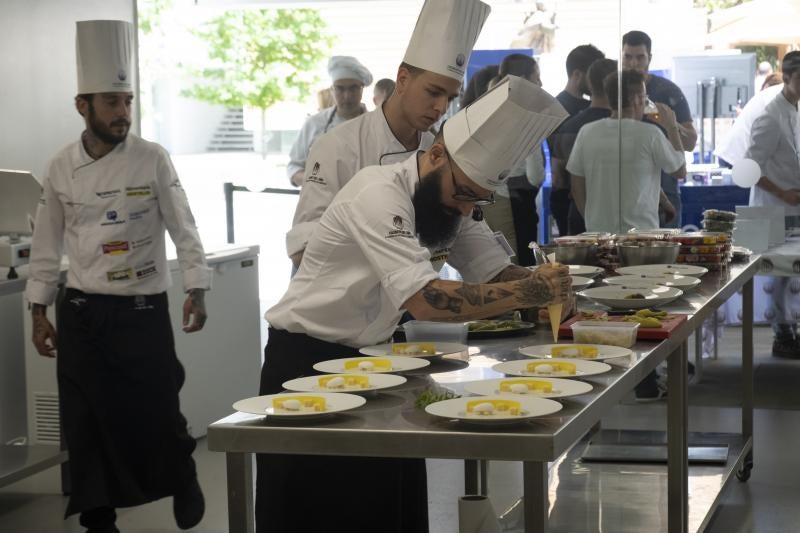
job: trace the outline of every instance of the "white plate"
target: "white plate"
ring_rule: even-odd
[[[400,356],[385,356],[391,363],[391,369],[386,369],[374,368],[368,369],[346,369],[344,365],[347,362],[353,360],[364,361],[363,357],[346,358],[323,361],[313,365],[314,369],[320,372],[331,373],[361,373],[365,374],[396,373],[408,372],[429,366],[431,361],[421,358],[408,357]]]
[[[575,374],[562,373],[558,372],[543,374],[536,372],[527,372],[527,364],[531,361],[525,360],[521,360],[509,361],[497,364],[492,367],[494,371],[503,373],[507,375],[524,377],[571,378],[578,378],[600,374],[610,371],[612,367],[608,364],[592,360],[560,358],[550,358],[554,362],[566,362],[574,364],[576,368]]]
[[[342,392],[359,394],[397,386],[407,382],[406,378],[398,375],[377,373],[368,375],[369,385],[365,388],[344,385],[340,388],[331,388],[319,385],[319,379],[323,377],[344,377],[350,375],[359,375],[364,376],[364,374],[356,372],[348,374],[328,374],[303,377],[288,381],[282,384],[284,388],[291,391],[308,392],[331,392],[338,393]]]
[[[584,394],[590,392],[593,388],[591,384],[576,380],[552,378],[534,378],[538,381],[548,382],[552,384],[552,390],[549,392],[531,392],[519,393],[500,391],[501,382],[512,380],[516,378],[501,378],[471,382],[464,384],[464,389],[473,394],[485,396],[501,396],[551,398],[559,398]]]
[[[553,358],[551,354],[553,346],[569,346],[571,343],[563,343],[559,344],[551,344],[527,346],[519,349],[520,353],[529,357],[538,358],[545,358],[557,360],[565,359],[569,361],[596,361],[621,357],[629,357],[632,353],[631,349],[614,346],[576,343],[585,346],[592,346],[597,348],[599,352],[597,356],[591,359],[581,358]]]
[[[233,404],[233,408],[240,412],[278,418],[299,418],[323,416],[356,408],[366,404],[366,399],[358,395],[341,393],[314,393],[310,395],[324,397],[326,404],[326,411],[295,411],[281,410],[276,412],[271,401],[276,398],[301,396],[310,394],[304,393],[290,392],[249,398],[238,401]]]
[[[449,419],[457,419],[465,422],[490,425],[511,424],[527,420],[535,417],[544,416],[557,412],[563,407],[560,403],[549,399],[522,396],[514,397],[513,400],[520,403],[521,411],[517,416],[506,413],[497,413],[490,415],[481,415],[473,413],[467,413],[466,406],[468,401],[496,399],[501,400],[509,400],[509,396],[492,396],[490,397],[465,397],[446,400],[429,404],[425,409],[429,414]]]
[[[568,266],[570,275],[575,276],[579,276],[591,278],[594,278],[603,273],[605,270],[599,267],[583,265],[564,265]],[[537,266],[526,267],[531,270],[535,270],[539,267]]]
[[[615,277],[606,278],[605,282],[610,285],[628,285],[635,284],[640,282],[678,288],[685,292],[693,289],[702,282],[699,278],[678,274],[660,275],[639,274],[641,275],[623,275]]]
[[[429,358],[458,353],[467,352],[470,348],[465,345],[457,343],[426,341],[416,341],[412,343],[394,343],[397,344],[420,344],[425,343],[434,344],[436,354],[405,355],[401,354],[393,354],[392,349],[393,343],[387,343],[373,346],[363,347],[358,351],[365,355],[381,357],[390,356],[421,358]]]
[[[672,302],[683,295],[683,291],[675,288],[643,283],[638,283],[627,285],[616,285],[586,289],[577,294],[593,301],[612,308],[629,309],[656,307]],[[639,294],[645,298],[629,298],[628,296]]]
[[[578,291],[590,287],[594,283],[594,279],[586,277],[571,275],[572,287],[573,291]]]
[[[644,265],[624,267],[616,269],[617,274],[639,275],[643,274],[648,275],[656,275],[679,274],[687,276],[699,277],[708,272],[707,268],[695,265],[677,264],[658,264],[654,265]]]

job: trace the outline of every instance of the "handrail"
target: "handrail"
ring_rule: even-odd
[[[268,188],[258,191],[252,191],[246,187],[234,184],[231,182],[225,182],[223,185],[225,200],[226,215],[227,235],[227,243],[234,243],[234,225],[233,192],[245,192],[268,193],[277,194],[300,195],[300,189]]]

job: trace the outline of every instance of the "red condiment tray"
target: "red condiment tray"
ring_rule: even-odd
[[[668,314],[666,318],[661,319],[662,326],[659,328],[644,328],[640,326],[637,331],[637,339],[642,340],[662,340],[668,338],[675,329],[682,323],[687,320],[687,315],[683,314]],[[576,322],[588,319],[582,318],[579,314],[562,323],[559,329],[559,337],[572,337],[571,325]],[[616,315],[607,317],[609,322],[622,322],[625,317]]]

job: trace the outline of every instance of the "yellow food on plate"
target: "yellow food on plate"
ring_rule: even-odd
[[[553,373],[557,372],[575,375],[576,371],[576,365],[572,363],[560,362],[552,362],[539,361],[535,362],[527,363],[526,371],[530,373],[539,373],[543,374],[548,373]]]
[[[506,413],[513,415],[520,415],[520,403],[513,400],[489,399],[480,399],[476,400],[468,401],[466,407],[467,413],[473,413],[483,415],[491,415],[496,412],[501,413]]]
[[[434,343],[394,343],[392,346],[392,353],[399,355],[436,355],[436,348]]]
[[[599,352],[598,348],[593,346],[581,345],[566,345],[562,346],[552,346],[551,351],[552,357],[579,358],[594,358],[598,356]]]
[[[514,379],[510,380],[502,380],[499,387],[500,392],[511,392],[517,394],[526,394],[530,392],[536,392],[547,393],[552,392],[552,383],[545,381],[526,379]]]
[[[322,412],[326,410],[326,403],[324,398],[319,396],[294,396],[290,397],[273,398],[272,402],[274,410],[280,409],[288,411],[311,411]]]
[[[351,388],[368,388],[370,384],[368,375],[346,375],[338,376],[334,375],[332,376],[323,376],[318,379],[318,383],[322,387],[334,389]]]
[[[376,369],[385,370],[392,370],[391,360],[378,358],[358,358],[345,361],[344,366],[345,370],[359,370],[364,371]]]

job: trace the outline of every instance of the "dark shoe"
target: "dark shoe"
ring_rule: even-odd
[[[173,497],[173,511],[176,523],[179,528],[184,530],[189,529],[195,526],[202,520],[205,510],[205,505],[203,493],[196,478],[185,489],[177,493]]]
[[[646,403],[658,401],[664,398],[667,393],[666,385],[663,380],[650,378],[649,376],[645,379],[635,388],[635,401],[638,403]]]
[[[87,533],[120,533],[115,524],[116,516],[115,509],[108,507],[100,507],[81,512],[79,518],[79,522],[82,526],[87,528]]]
[[[114,526],[110,526],[110,528],[93,528],[87,529],[87,533],[120,533],[120,530]]]
[[[800,358],[800,346],[798,346],[798,340],[790,338],[780,338],[776,337],[773,341],[772,350],[772,356],[780,358],[788,358],[795,359]]]

